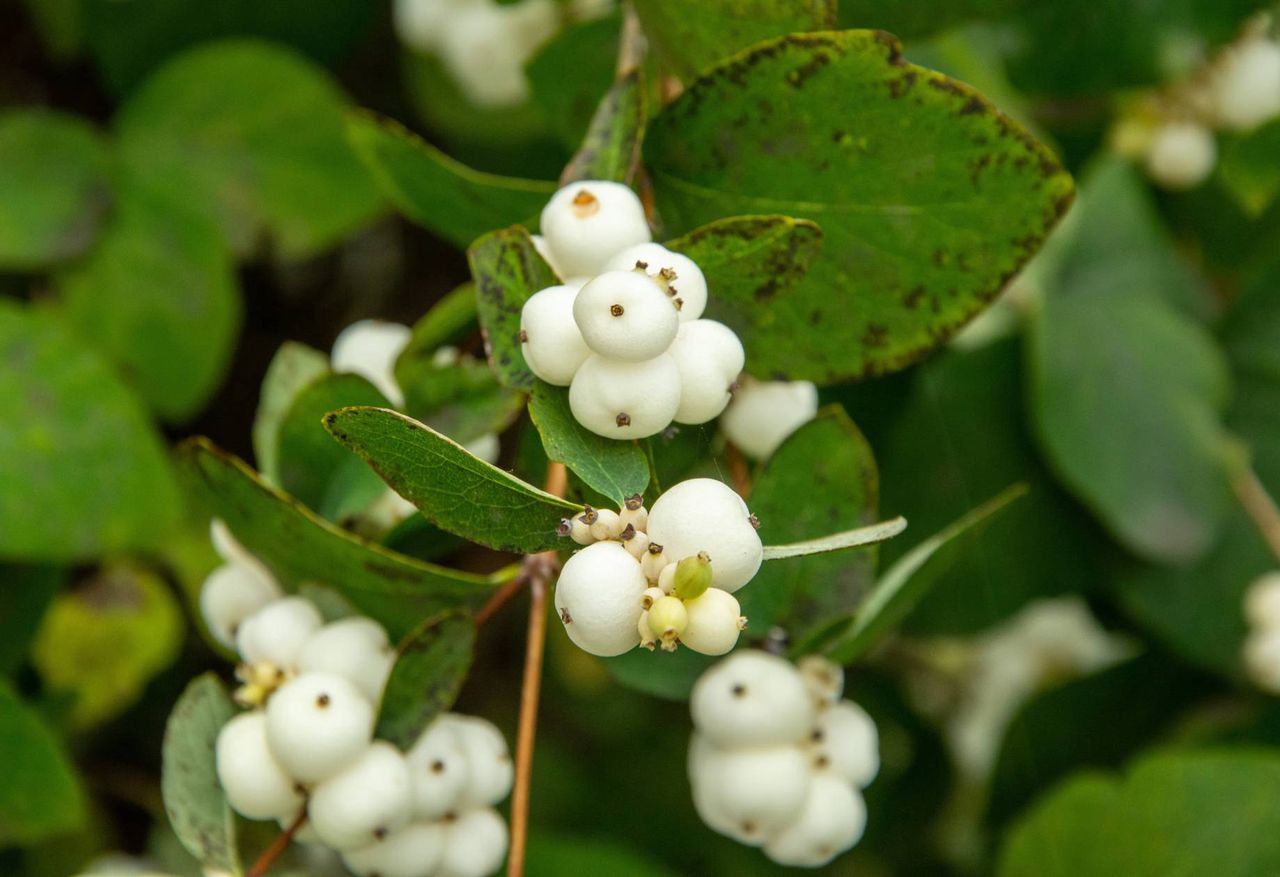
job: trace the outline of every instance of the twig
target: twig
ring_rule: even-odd
[[[246,872],[245,877],[264,877],[276,860],[287,848],[296,834],[306,822],[307,815],[305,807],[289,826],[276,837],[271,844],[259,857]]]
[[[631,3],[627,3],[624,12],[616,64],[615,78],[620,79],[640,67],[643,59],[646,45],[639,19]]]
[[[742,452],[735,444],[727,443],[725,449],[726,455],[735,489],[744,501],[749,500],[752,488],[752,483],[749,466]]]
[[[1240,467],[1232,481],[1232,486],[1244,510],[1252,520],[1262,537],[1278,560],[1280,560],[1280,509],[1252,468],[1246,465]]]

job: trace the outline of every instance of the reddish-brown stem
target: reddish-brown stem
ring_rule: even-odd
[[[285,851],[296,834],[306,822],[306,813],[305,808],[285,830],[280,833],[245,873],[245,877],[264,877],[281,854]]]
[[[726,446],[725,451],[735,489],[744,501],[750,498],[752,487],[752,482],[748,463],[740,449],[730,442]]]
[[[480,626],[487,622],[508,602],[523,588],[527,581],[523,569],[520,574],[500,587],[474,615],[475,625]]]
[[[1236,474],[1232,481],[1232,485],[1242,506],[1277,559],[1280,560],[1280,510],[1252,468],[1244,465]]]

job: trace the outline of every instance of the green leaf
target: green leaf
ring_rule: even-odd
[[[1280,170],[1273,159],[1280,151],[1280,120],[1268,123],[1230,142],[1223,151],[1220,166],[1221,179],[1225,187],[1251,216],[1258,217],[1270,206],[1280,192]]]
[[[52,732],[43,724],[34,711],[25,706],[6,683],[0,681],[0,752],[4,753],[6,769],[5,781],[0,786],[0,848],[16,845],[29,845],[78,829],[86,819],[86,802],[73,768]]]
[[[1122,544],[1142,557],[1161,562],[1188,562],[1203,554],[1216,540],[1229,502],[1225,471],[1232,449],[1220,419],[1228,398],[1228,376],[1224,359],[1204,329],[1173,307],[1158,275],[1135,276],[1125,263],[1143,264],[1161,251],[1170,265],[1177,266],[1176,255],[1152,235],[1150,252],[1122,249],[1104,233],[1112,193],[1124,193],[1127,172],[1111,166],[1091,178],[1099,187],[1086,186],[1081,208],[1062,242],[1057,269],[1046,278],[1043,296],[1030,324],[1030,393],[1032,414],[1041,447],[1064,485],[1087,505]]]
[[[524,393],[501,386],[486,362],[461,357],[447,364],[439,364],[424,358],[399,370],[406,380],[400,385],[406,396],[405,412],[466,446],[484,435],[503,432],[524,410],[525,398]]]
[[[542,439],[543,446],[550,460],[565,464],[591,489],[621,505],[624,499],[635,494],[644,494],[650,479],[649,463],[643,448],[636,442],[614,441],[591,433],[580,425],[570,410],[567,390],[536,381],[530,400],[529,414]]]
[[[455,340],[475,325],[477,318],[475,288],[468,282],[458,286],[433,305],[413,326],[411,339],[395,362],[395,376],[398,384],[403,388],[415,383],[414,373],[420,369],[436,369],[434,358],[439,348]]]
[[[635,6],[644,30],[662,61],[683,78],[691,78],[724,58],[758,42],[800,31],[829,30],[836,26],[836,0],[707,0],[694,4],[671,0],[637,0]]]
[[[33,271],[86,251],[95,239],[110,202],[109,158],[101,135],[81,118],[53,111],[37,109],[8,110],[0,114],[0,269]]]
[[[526,229],[518,226],[489,233],[475,241],[468,250],[468,258],[477,293],[477,306],[489,361],[503,386],[526,390],[533,387],[535,380],[523,357],[519,339],[521,311],[526,300],[536,292],[559,283],[559,279],[537,252]]]
[[[653,653],[637,648],[617,656],[601,659],[613,678],[621,684],[636,691],[666,700],[687,701],[693,686],[701,675],[721,658],[704,655],[687,648],[681,648],[674,652]]]
[[[1174,874],[1240,877],[1280,872],[1280,812],[1274,805],[1274,790],[1280,781],[1280,757],[1266,750],[1233,750],[1154,754],[1135,764],[1122,779],[1096,773],[1080,774],[1040,803],[1006,839],[997,873],[1003,877],[1111,877],[1164,877]]]
[[[1280,261],[1273,261],[1240,296],[1220,326],[1220,337],[1229,362],[1235,386],[1235,394],[1228,415],[1228,426],[1248,443],[1254,468],[1273,495],[1280,492]]]
[[[215,675],[208,673],[192,681],[174,707],[166,726],[162,754],[161,789],[169,822],[184,847],[206,868],[241,874],[235,834],[235,820],[218,780],[216,770],[216,741],[221,728],[238,712]]]
[[[265,236],[276,253],[288,260],[305,257],[327,248],[373,218],[383,206],[372,179],[351,152],[343,133],[347,99],[324,70],[284,47],[248,40],[203,44],[172,59],[146,81],[120,110],[116,122],[120,153],[128,170],[166,193],[185,200],[217,223],[237,255],[258,254]]]
[[[555,531],[561,519],[581,509],[471,455],[456,442],[407,417],[389,410],[373,408],[348,408],[327,415],[325,425],[335,438],[364,459],[395,491],[418,507],[422,514],[443,529],[490,548],[517,553],[534,553],[563,546],[563,540]]]
[[[126,179],[122,185],[116,209],[99,244],[86,257],[55,277],[69,320],[119,366],[155,412],[163,419],[180,422],[199,412],[219,386],[233,354],[241,320],[241,304],[233,259],[216,225],[167,193],[163,198]]]
[[[823,639],[832,636],[821,650],[837,663],[850,664],[864,654],[882,635],[902,621],[937,582],[941,573],[954,558],[959,541],[970,537],[992,517],[1026,493],[1025,485],[1014,485],[976,508],[927,540],[920,543],[881,575],[864,601],[848,620],[819,632]],[[802,654],[812,649],[814,639],[797,646],[796,651]]]
[[[205,498],[212,514],[223,519],[239,541],[273,571],[285,586],[293,589],[308,581],[335,589],[363,613],[382,623],[392,637],[400,637],[423,619],[444,610],[478,605],[490,594],[493,587],[510,576],[507,570],[489,577],[466,573],[427,563],[388,550],[326,522],[287,495],[265,483],[247,465],[204,440],[196,438],[179,447],[194,488]]]
[[[690,85],[650,126],[645,147],[661,215],[677,229],[687,229],[731,214],[780,213],[819,222],[825,238],[822,254],[815,260],[799,293],[814,304],[804,313],[804,345],[794,343],[786,375],[826,382],[898,369],[938,346],[987,304],[1035,252],[1072,199],[1072,181],[1049,151],[967,85],[905,62],[898,42],[882,32],[851,31],[787,36],[737,55]],[[833,112],[833,107],[857,107],[853,115]],[[780,337],[795,325],[775,327]]]
[[[360,114],[349,117],[346,130],[353,148],[373,175],[385,196],[408,218],[462,248],[493,229],[534,220],[557,187],[554,183],[506,177],[474,170],[453,159],[393,121]]]
[[[383,694],[375,734],[377,738],[387,740],[406,751],[416,740],[423,729],[437,716],[451,707],[457,697],[471,664],[476,632],[475,624],[469,616],[460,614],[445,614],[427,620],[412,632],[398,645],[396,661]]]
[[[67,561],[93,558],[105,552],[162,544],[177,520],[180,496],[163,446],[141,406],[97,355],[49,314],[0,298],[0,454],[0,557]]]
[[[891,539],[905,531],[907,524],[906,519],[900,516],[889,520],[808,540],[782,545],[765,545],[763,551],[763,557],[765,561],[796,558],[836,552],[854,548],[869,547]]]
[[[594,115],[581,146],[564,170],[561,179],[562,184],[583,180],[609,180],[631,184],[639,168],[641,159],[641,146],[647,120],[647,103],[643,74],[637,69],[617,80],[604,97]]]
[[[829,407],[786,439],[756,476],[749,505],[760,522],[760,539],[772,546],[835,530],[864,527],[877,521],[879,485],[874,455],[862,434],[842,409]],[[851,611],[864,596],[874,577],[876,558],[875,548],[853,553],[812,554],[821,547],[811,543],[800,551],[810,556],[765,565],[738,597],[753,634],[762,635],[776,624],[793,625],[792,633]]]
[[[764,377],[787,373],[796,359],[795,337],[812,338],[815,334],[809,320],[814,308],[825,306],[830,292],[814,284],[802,285],[806,272],[822,248],[822,231],[815,223],[782,216],[743,216],[716,220],[665,245],[692,258],[706,276],[710,293],[707,315],[733,328],[744,344],[749,372]]]
[[[254,453],[264,478],[275,484],[280,484],[279,457],[279,435],[282,421],[298,393],[305,387],[330,371],[330,357],[299,342],[286,341],[275,354],[268,367],[259,396],[259,402],[252,430]]]
[[[611,16],[567,27],[543,45],[525,68],[535,102],[566,149],[576,149],[582,142],[601,99],[614,81],[620,28],[620,16]]]
[[[1030,0],[951,0],[944,4],[922,4],[908,0],[842,0],[839,4],[839,21],[841,26],[851,28],[874,28],[890,32],[901,38],[906,39],[933,34],[970,20],[1000,17],[1025,6]]]
[[[51,566],[15,565],[0,565],[0,613],[0,677],[9,676],[20,667],[26,657],[28,645],[40,626],[40,622],[65,580],[65,571]]]

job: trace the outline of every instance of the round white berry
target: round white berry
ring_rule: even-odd
[[[1260,688],[1274,694],[1280,694],[1280,631],[1265,630],[1252,633],[1246,639],[1244,646],[1244,663],[1249,675]]]
[[[648,510],[643,506],[641,497],[637,495],[627,499],[619,513],[620,521],[624,528],[628,525],[633,526],[636,531],[643,533],[647,528]]]
[[[405,399],[395,377],[394,368],[396,360],[411,340],[412,331],[408,326],[379,320],[360,320],[346,327],[335,340],[331,352],[331,365],[335,372],[352,373],[362,376],[377,388],[396,407],[403,405]]]
[[[681,376],[681,401],[674,418],[677,422],[687,424],[702,424],[718,416],[731,401],[730,389],[740,373],[746,359],[741,342],[732,330],[717,321],[700,319],[682,324],[669,353],[675,360]]]
[[[693,260],[682,254],[674,252],[656,243],[642,243],[627,248],[617,253],[605,264],[605,270],[631,270],[642,267],[649,276],[664,280],[673,291],[672,296],[681,300],[679,319],[684,322],[700,319],[704,311],[708,296],[706,279],[703,273]]]
[[[811,774],[805,754],[795,745],[784,745],[738,749],[705,748],[700,751],[698,768],[691,775],[691,781],[703,785],[697,797],[701,798],[703,807],[713,812],[718,825],[710,826],[746,844],[758,846],[788,825],[806,801]]]
[[[297,668],[300,673],[325,672],[343,676],[353,682],[372,703],[378,703],[394,662],[395,654],[381,625],[371,619],[363,617],[352,617],[339,620],[323,626],[306,641],[297,658]]]
[[[381,840],[344,854],[343,861],[350,870],[361,877],[432,877],[443,857],[447,838],[447,826],[437,822],[415,821],[391,832]]]
[[[570,388],[570,406],[576,420],[587,429],[601,436],[617,439],[644,438],[658,433],[670,425],[680,403],[680,373],[673,358],[666,353],[645,362],[621,362],[594,355],[588,358],[578,370]]]
[[[619,537],[623,528],[619,514],[609,509],[597,509],[596,514],[596,519],[589,529],[593,538],[598,541],[615,540]]]
[[[725,654],[732,650],[737,643],[742,627],[742,621],[739,603],[731,594],[716,588],[709,588],[703,594],[686,602],[687,622],[679,640],[689,648],[703,654],[716,656]]]
[[[665,555],[675,561],[703,552],[710,555],[713,587],[732,593],[750,581],[759,569],[763,559],[763,547],[744,501],[730,488],[714,479],[698,478],[678,483],[659,497],[649,512],[648,532],[651,542],[662,545]]]
[[[642,532],[633,532],[630,538],[626,538],[623,543],[629,552],[639,560],[646,556],[648,552],[649,539],[646,533]]]
[[[841,701],[819,711],[811,738],[815,769],[830,771],[858,787],[865,787],[874,779],[879,769],[879,749],[878,734],[874,721],[866,711],[852,701]]]
[[[743,375],[733,397],[720,419],[721,426],[727,438],[747,456],[757,460],[767,459],[794,431],[814,417],[818,407],[818,393],[815,385],[807,381],[787,382],[760,382]]]
[[[1280,570],[1262,575],[1250,585],[1245,595],[1245,615],[1250,625],[1258,628],[1275,629],[1280,630]]]
[[[604,181],[583,181],[568,185],[554,194],[541,213],[540,229],[563,277],[594,276],[601,273],[610,257],[626,247],[652,239],[641,201],[630,188],[620,183]]]
[[[1280,45],[1269,39],[1256,37],[1249,39],[1225,52],[1212,80],[1211,98],[1215,114],[1222,126],[1236,130],[1247,130],[1280,115]]]
[[[655,638],[669,645],[673,645],[677,638],[682,638],[690,621],[690,613],[683,601],[673,596],[663,595],[654,600],[648,611],[647,617],[650,631]]]
[[[496,4],[456,4],[448,17],[446,35],[439,47],[440,58],[467,99],[476,106],[487,109],[499,109],[516,106],[528,99],[529,87],[523,68],[524,57],[505,11],[507,7]]]
[[[374,741],[358,758],[341,771],[315,786],[308,802],[308,817],[318,836],[328,845],[340,851],[359,849],[386,837],[409,821],[412,807],[412,791],[408,766],[403,755],[390,742]]]
[[[307,599],[295,595],[270,603],[241,622],[236,635],[237,650],[243,661],[251,664],[268,663],[281,668],[293,667],[304,644],[323,624],[323,618],[317,608]]]
[[[694,725],[716,745],[724,747],[770,746],[787,743],[798,744],[806,740],[814,724],[814,708],[803,681],[791,663],[780,657],[756,650],[742,650],[716,664],[698,679],[691,692],[690,709]]]
[[[543,289],[529,298],[522,308],[520,325],[523,357],[532,372],[550,385],[567,386],[572,382],[574,374],[591,353],[573,317],[574,302],[579,290],[567,285],[559,285]]]
[[[228,563],[213,570],[205,580],[200,593],[200,609],[208,630],[217,642],[228,648],[234,648],[237,630],[246,618],[283,596],[275,581],[252,566]]]
[[[595,352],[610,359],[634,362],[649,360],[666,351],[675,339],[680,326],[679,317],[670,297],[655,281],[643,273],[634,271],[610,271],[596,277],[581,288],[573,304],[574,319],[588,347]]]
[[[513,783],[514,769],[506,742],[501,733],[493,724],[482,718],[450,713],[437,719],[451,729],[462,751],[467,768],[467,779],[458,801],[462,809],[491,806],[503,800],[510,792]]]
[[[372,735],[375,716],[373,706],[355,685],[344,677],[329,673],[307,673],[292,679],[274,693],[266,704],[267,736],[273,753],[289,773],[302,782],[315,783],[334,775],[349,764],[367,748]]]
[[[641,603],[647,584],[636,559],[617,542],[598,542],[582,549],[566,562],[555,588],[555,606],[571,640],[581,648],[595,655],[610,656],[620,654],[639,645],[638,618],[643,609]]]
[[[497,435],[493,433],[486,433],[464,445],[464,449],[479,459],[492,464],[497,462],[501,448],[500,441]]]
[[[820,774],[812,778],[804,804],[796,818],[765,845],[764,852],[778,864],[799,867],[820,867],[856,844],[862,835],[866,824],[866,809],[862,796],[845,782],[833,776]]]
[[[673,593],[675,589],[675,577],[678,567],[678,563],[667,563],[658,575],[656,580],[658,589],[667,594]]]
[[[509,840],[506,824],[495,810],[488,808],[477,808],[464,813],[448,827],[445,851],[436,877],[487,877],[497,870],[506,855]]]
[[[454,728],[441,716],[425,729],[406,754],[413,786],[415,816],[420,819],[438,819],[458,808],[461,796],[468,779],[468,768],[466,756]]]
[[[259,711],[236,715],[221,728],[216,741],[216,769],[219,781],[232,808],[248,819],[292,818],[302,809],[304,802],[295,782],[273,755],[267,741],[265,715]]]
[[[448,15],[453,5],[452,0],[395,0],[393,8],[393,17],[396,33],[400,40],[408,46],[421,51],[434,51],[438,49],[448,20]]]
[[[1155,182],[1169,189],[1190,189],[1204,181],[1213,171],[1217,156],[1217,148],[1213,133],[1202,125],[1192,122],[1168,122],[1155,131],[1149,150],[1146,164],[1149,175]]]

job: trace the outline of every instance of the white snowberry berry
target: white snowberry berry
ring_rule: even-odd
[[[866,807],[861,795],[842,780],[833,776],[819,774],[812,777],[804,805],[796,818],[765,845],[764,852],[778,864],[800,867],[820,867],[856,844],[864,832],[866,823]]]
[[[717,321],[700,319],[682,324],[675,340],[670,347],[670,354],[675,360],[681,376],[681,402],[674,418],[677,423],[700,424],[719,416],[731,400],[730,389],[743,368],[745,356],[741,342],[732,330]]]
[[[395,656],[383,627],[371,619],[363,617],[352,617],[339,620],[323,626],[306,641],[297,658],[297,668],[300,673],[319,671],[337,674],[352,680],[372,704],[378,703],[387,678],[391,671]]]
[[[335,372],[357,374],[369,381],[397,408],[405,403],[403,393],[395,378],[394,369],[396,360],[411,340],[412,331],[408,326],[379,320],[360,320],[346,327],[335,340],[331,352],[331,365]]]
[[[412,792],[408,766],[403,755],[390,742],[374,741],[360,756],[341,771],[315,786],[308,801],[308,817],[318,836],[329,846],[340,851],[359,849],[386,837],[409,821],[412,807]]]
[[[815,384],[805,381],[790,382],[758,381],[743,375],[732,400],[720,418],[720,424],[727,438],[747,456],[756,460],[765,460],[798,428],[813,418],[818,408],[818,393]]]
[[[623,526],[632,525],[637,532],[646,532],[648,512],[643,503],[642,495],[636,494],[626,498],[623,507],[619,513],[620,519]]]
[[[672,291],[672,298],[680,298],[679,319],[684,322],[700,319],[705,309],[708,295],[706,277],[693,260],[682,254],[676,253],[657,243],[642,243],[627,248],[614,255],[605,265],[605,270],[630,270],[638,268],[643,262],[643,270],[650,276],[663,280]]]
[[[748,845],[760,845],[789,824],[806,802],[811,775],[805,754],[795,745],[783,745],[734,749],[719,749],[711,745],[698,748],[699,763],[691,773],[691,782],[702,786],[696,796],[706,808],[714,812],[717,825],[710,826]]]
[[[645,552],[640,559],[642,573],[648,582],[655,583],[666,593],[671,593],[674,580],[674,564],[670,562],[662,546],[651,538]],[[668,577],[670,581],[668,585],[662,584],[661,577],[667,567],[673,567]]]
[[[639,643],[638,618],[642,610],[641,599],[647,586],[638,562],[621,544],[614,542],[598,542],[584,548],[566,562],[555,587],[555,606],[571,640],[585,651],[602,656],[618,655],[633,648]]]
[[[710,588],[701,595],[686,602],[687,624],[680,636],[681,642],[694,651],[708,655],[722,655],[732,650],[737,642],[744,623],[741,617],[739,603],[731,594],[716,588]]]
[[[636,531],[634,525],[627,524],[620,536],[621,541],[630,553],[639,560],[645,557],[648,552],[649,539],[646,533]]]
[[[572,381],[574,374],[591,353],[573,317],[574,302],[579,290],[567,285],[558,285],[534,293],[523,305],[520,324],[521,349],[526,362],[535,375],[550,384],[567,387]]]
[[[641,201],[630,188],[620,183],[604,181],[583,181],[568,185],[554,194],[541,213],[540,228],[562,277],[594,276],[600,274],[609,258],[625,247],[652,240]]]
[[[596,520],[591,524],[590,532],[595,541],[617,540],[621,533],[623,528],[619,514],[609,509],[597,509],[596,514]]]
[[[1249,675],[1260,688],[1274,694],[1280,694],[1280,630],[1269,629],[1254,632],[1246,638],[1244,646],[1244,663]]]
[[[494,110],[512,107],[520,104],[528,98],[529,86],[523,67],[524,59],[515,38],[519,31],[514,29],[506,11],[509,7],[497,4],[479,3],[475,4],[451,4],[445,36],[438,47],[440,58],[468,101],[480,108]]]
[[[460,805],[463,809],[490,806],[499,802],[509,794],[513,783],[514,769],[506,742],[501,733],[493,724],[482,718],[451,713],[441,716],[439,720],[451,729],[462,750],[467,767],[467,781],[460,795]]]
[[[745,503],[731,488],[714,479],[698,478],[678,483],[659,497],[649,512],[648,533],[652,543],[661,544],[667,557],[678,560],[704,551],[709,555],[712,567],[712,586],[732,593],[750,581],[759,569],[763,559],[763,547]]]
[[[344,853],[343,861],[350,870],[361,877],[432,877],[443,857],[448,833],[445,825],[437,822],[417,821],[390,832],[387,836],[364,847]]]
[[[716,745],[724,747],[770,746],[787,743],[800,744],[806,739],[814,724],[814,708],[803,681],[791,663],[780,657],[755,650],[741,650],[715,665],[697,680],[691,693],[690,708],[694,725]]]
[[[1250,625],[1260,628],[1280,629],[1280,570],[1262,575],[1251,584],[1245,594],[1245,615]]]
[[[237,630],[246,618],[283,596],[275,581],[254,567],[228,562],[212,571],[205,580],[200,593],[200,609],[208,630],[217,642],[228,648],[234,648]]]
[[[865,787],[874,779],[879,769],[879,751],[878,734],[874,721],[861,707],[850,701],[840,701],[819,712],[811,739],[815,770],[829,770],[857,787]]]
[[[353,683],[343,677],[329,673],[307,673],[290,680],[270,697],[266,709],[268,738],[273,753],[289,773],[304,783],[314,783],[326,779],[344,768],[363,752],[371,739],[375,716],[372,704]]]
[[[1211,98],[1213,109],[1221,126],[1235,130],[1248,130],[1280,114],[1280,46],[1273,41],[1262,37],[1252,37],[1226,51],[1212,77]]]
[[[219,781],[232,808],[246,818],[257,820],[296,816],[305,803],[294,780],[273,755],[267,741],[265,716],[260,712],[249,712],[236,715],[221,728],[216,741],[216,768]]]
[[[1217,157],[1217,146],[1212,132],[1202,125],[1192,122],[1175,122],[1166,123],[1156,130],[1149,148],[1146,165],[1149,174],[1155,182],[1167,188],[1180,190],[1193,188],[1205,180],[1212,173]]]
[[[426,728],[405,755],[410,769],[414,800],[414,815],[420,819],[438,819],[457,808],[468,779],[468,766],[464,750],[453,727],[441,716]]]
[[[573,304],[573,317],[587,345],[592,351],[610,359],[634,362],[649,360],[665,352],[676,338],[680,323],[677,311],[670,298],[660,285],[643,273],[634,271],[610,271],[596,277],[581,288]]]
[[[645,362],[621,362],[594,355],[588,358],[574,376],[569,395],[571,409],[576,420],[588,430],[604,437],[618,439],[643,438],[656,434],[669,426],[680,404],[680,373],[673,358],[665,353]]]
[[[464,813],[448,827],[445,851],[436,877],[487,877],[497,870],[506,855],[509,841],[507,827],[499,814],[491,808],[478,808]]]
[[[269,663],[281,668],[293,667],[304,644],[323,624],[323,618],[317,608],[306,598],[290,596],[271,603],[241,622],[236,635],[237,650],[243,661],[252,664]]]

